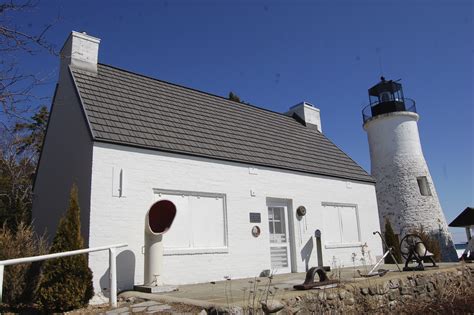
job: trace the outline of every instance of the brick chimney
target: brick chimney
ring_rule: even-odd
[[[318,131],[322,132],[321,120],[320,115],[320,110],[313,105],[306,102],[302,102],[289,108],[289,111],[284,114],[290,116],[294,118],[303,124],[308,127],[317,129]]]
[[[62,48],[60,52],[60,77],[64,77],[68,70],[68,66],[87,71],[93,74],[97,74],[97,64],[100,39],[86,34],[85,32],[80,32],[72,31]]]

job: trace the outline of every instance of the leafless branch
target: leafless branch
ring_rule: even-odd
[[[32,109],[32,104],[36,103],[40,100],[34,93],[34,89],[39,85],[43,84],[47,81],[48,77],[43,75],[25,72],[21,67],[19,61],[21,54],[34,55],[39,52],[44,51],[53,55],[57,55],[54,45],[46,39],[46,35],[56,21],[44,26],[35,33],[26,32],[19,26],[15,23],[15,17],[33,10],[37,6],[38,2],[29,0],[11,0],[9,1],[1,1],[0,7],[0,110],[3,115],[2,124],[7,120],[15,121],[27,119]]]

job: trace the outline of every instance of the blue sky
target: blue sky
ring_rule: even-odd
[[[368,102],[367,89],[377,82],[382,72],[388,79],[402,79],[405,96],[415,99],[420,116],[419,127],[423,147],[448,223],[467,206],[473,206],[474,187],[473,134],[473,64],[474,50],[473,3],[468,1],[216,1],[41,1],[35,9],[16,18],[15,24],[34,33],[48,23],[56,23],[46,36],[59,49],[71,30],[82,31],[102,39],[99,55],[100,62],[222,96],[234,91],[246,102],[282,113],[291,106],[304,100],[314,104],[321,109],[323,132],[369,172],[370,166],[367,138],[362,126],[361,110]],[[22,67],[28,71],[50,76],[48,83],[35,90],[39,95],[52,96],[58,68],[58,58],[44,53],[33,56],[19,56]],[[455,239],[465,241],[463,229],[454,229]]]

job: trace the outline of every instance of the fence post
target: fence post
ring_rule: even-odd
[[[109,248],[109,272],[110,286],[109,284],[110,290],[110,303],[111,307],[117,307],[117,289],[116,268],[116,248]]]
[[[3,301],[2,299],[3,287],[3,281],[4,269],[4,265],[0,265],[0,305]]]

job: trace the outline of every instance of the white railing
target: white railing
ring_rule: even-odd
[[[89,248],[71,251],[56,253],[44,255],[21,258],[12,259],[0,261],[0,304],[2,301],[3,277],[4,271],[4,266],[13,265],[23,263],[27,263],[44,260],[55,258],[70,256],[87,253],[108,250],[109,252],[109,267],[110,289],[110,305],[113,307],[117,307],[117,295],[116,260],[116,249],[119,248],[129,246],[126,244],[115,244],[117,245],[101,246],[102,247]]]

